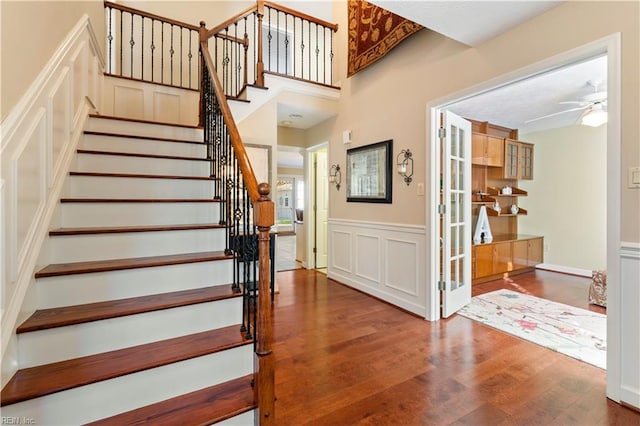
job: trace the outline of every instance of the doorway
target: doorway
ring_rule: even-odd
[[[328,231],[328,157],[328,143],[324,143],[308,149],[308,184],[309,193],[307,210],[309,213],[309,225],[307,229],[307,261],[309,269],[318,269],[322,271],[326,271],[327,265],[328,241],[327,237]]]
[[[431,141],[430,163],[431,167],[431,195],[428,200],[427,211],[429,216],[427,220],[431,231],[431,255],[429,260],[432,274],[431,285],[428,294],[430,298],[427,302],[429,319],[438,320],[440,315],[441,294],[437,284],[439,280],[438,274],[440,262],[439,249],[441,233],[438,209],[440,192],[441,157],[438,148],[438,121],[441,114],[453,104],[529,78],[601,55],[607,55],[608,114],[609,118],[607,130],[607,174],[606,197],[603,193],[602,202],[606,202],[607,232],[606,241],[609,303],[608,308],[607,334],[608,338],[607,375],[607,395],[615,400],[619,400],[620,374],[620,302],[618,298],[620,291],[620,264],[617,254],[620,243],[620,169],[620,35],[615,34],[584,46],[526,67],[517,71],[480,84],[435,102],[428,106],[430,125],[430,132],[427,139]]]

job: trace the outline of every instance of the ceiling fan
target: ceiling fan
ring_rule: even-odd
[[[606,109],[607,103],[607,91],[598,91],[598,87],[601,82],[588,81],[587,84],[594,88],[594,92],[587,95],[583,96],[581,100],[559,102],[560,104],[573,105],[577,105],[576,107],[550,114],[538,117],[525,121],[525,123],[529,123],[559,115],[575,111],[583,111],[578,120],[579,124],[595,127],[599,126],[607,122],[607,113]]]

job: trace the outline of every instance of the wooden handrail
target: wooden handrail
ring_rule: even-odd
[[[240,135],[217,74],[206,42],[201,41],[201,50],[203,59],[210,71],[210,75],[215,93],[219,100],[219,106],[228,130],[231,143],[236,154],[237,161],[242,173],[244,183],[252,202],[257,202],[260,197],[258,190],[258,184]]]
[[[285,6],[280,5],[268,1],[264,1],[264,6],[298,17],[328,28],[332,30],[333,32],[337,32],[338,28],[338,24],[334,24],[312,16],[298,11]]]
[[[140,15],[144,17],[170,24],[186,28],[191,30],[198,31],[200,29],[198,26],[186,23],[157,15],[123,5],[118,3],[114,3],[109,1],[104,1],[104,6],[116,9],[134,14]]]
[[[207,31],[207,39],[212,37],[229,26],[249,15],[257,11],[257,5],[254,5],[237,14],[218,25]]]

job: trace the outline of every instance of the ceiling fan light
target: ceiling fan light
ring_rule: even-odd
[[[581,120],[581,124],[584,125],[594,127],[598,127],[608,122],[608,117],[607,112],[601,109],[593,109],[583,116]]]

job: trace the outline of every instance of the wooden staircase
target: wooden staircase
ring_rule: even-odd
[[[1,392],[2,416],[31,419],[37,424],[105,424],[122,425],[148,423],[156,425],[211,424],[230,419],[235,422],[253,423],[253,342],[240,332],[242,317],[242,297],[231,288],[233,257],[225,254],[225,227],[219,224],[220,202],[213,198],[214,180],[210,177],[200,128],[120,120],[94,116],[90,120],[56,214],[59,225],[52,229],[42,257],[52,262],[36,272],[33,298],[37,310],[17,327],[19,370]]]

